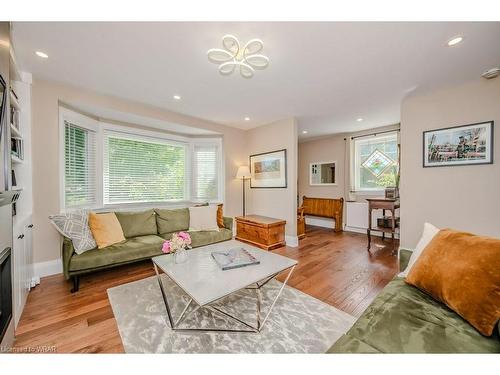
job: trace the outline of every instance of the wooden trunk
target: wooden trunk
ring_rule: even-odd
[[[236,239],[256,246],[266,250],[274,249],[285,245],[285,227],[286,221],[279,219],[256,215],[249,215],[245,216],[236,217],[237,234]]]

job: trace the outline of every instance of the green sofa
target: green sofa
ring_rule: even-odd
[[[72,241],[64,237],[62,248],[63,271],[66,279],[72,278],[73,284],[72,293],[79,290],[79,276],[85,274],[147,259],[162,254],[161,248],[165,240],[171,238],[173,233],[181,231],[186,231],[190,233],[192,241],[192,247],[198,247],[232,239],[232,230],[233,222],[232,218],[224,217],[224,227],[217,231],[203,231],[189,232],[189,211],[186,207],[181,209],[154,209],[138,212],[115,212],[122,227],[126,241],[100,249],[94,248],[79,255],[74,252]]]
[[[338,340],[327,352],[332,353],[500,353],[500,341],[498,329],[489,337],[482,336],[476,329],[451,310],[416,288],[405,283],[404,279],[396,276],[382,291],[347,333]],[[401,249],[400,254],[400,269],[405,270],[412,251]]]

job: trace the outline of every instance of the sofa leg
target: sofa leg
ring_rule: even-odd
[[[78,275],[74,275],[76,276],[72,276],[73,286],[71,290],[69,291],[72,293],[78,292],[79,290],[79,282],[80,280]]]

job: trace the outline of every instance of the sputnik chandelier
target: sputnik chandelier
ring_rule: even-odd
[[[219,72],[223,75],[231,75],[238,66],[239,68],[241,76],[245,78],[252,78],[256,70],[261,70],[266,68],[269,63],[269,58],[263,54],[259,54],[263,49],[263,42],[259,39],[252,39],[245,44],[242,49],[239,42],[235,36],[227,34],[223,36],[222,41],[223,49],[215,48],[208,50],[207,54],[209,61],[214,63],[219,64]]]

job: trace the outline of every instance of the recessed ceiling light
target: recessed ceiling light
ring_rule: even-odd
[[[309,132],[307,130],[303,130],[302,133],[302,134],[306,134]]]
[[[457,37],[455,37],[448,41],[447,44],[449,46],[453,46],[458,44],[463,41],[463,37],[459,36]]]
[[[246,121],[250,121],[250,118],[249,117],[245,117],[244,120]]]
[[[363,118],[357,118],[356,121],[358,122],[362,122],[363,120]]]
[[[178,95],[174,95],[173,98],[176,100],[180,100],[181,98],[182,97]]]
[[[36,55],[42,58],[48,58],[48,55],[46,53],[39,51],[34,52],[36,53]]]

